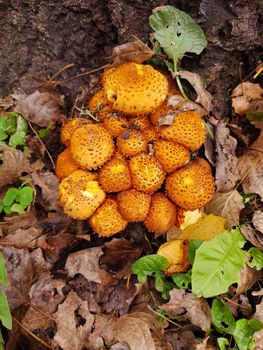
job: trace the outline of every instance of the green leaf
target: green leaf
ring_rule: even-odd
[[[190,284],[191,284],[191,277],[192,271],[190,270],[186,273],[176,273],[172,275],[172,278],[177,287],[180,288],[188,289]]]
[[[12,135],[9,140],[9,146],[13,148],[15,148],[19,146],[23,146],[25,144],[26,138],[26,133],[23,131],[19,131]]]
[[[9,307],[7,299],[5,293],[2,291],[0,291],[0,320],[5,328],[9,329],[10,331],[12,328],[12,318]]]
[[[220,300],[218,299],[214,299],[212,305],[212,321],[214,325],[218,332],[223,333],[233,334],[236,325],[236,321],[228,307]]]
[[[192,266],[195,258],[196,251],[201,245],[204,241],[202,240],[191,240],[189,244],[189,248],[188,252],[189,260],[191,264]]]
[[[19,214],[19,215],[24,213],[25,211],[26,206],[25,206],[22,204],[18,203],[14,203],[10,208],[10,212],[8,213],[13,213],[15,212]],[[6,207],[5,210],[6,212]]]
[[[163,271],[169,267],[169,263],[167,259],[165,257],[154,254],[152,255],[145,256],[139,259],[132,264],[131,269],[132,273],[137,275],[140,283],[145,283],[147,279],[148,278],[146,277],[151,275],[155,272]]]
[[[217,338],[218,345],[220,349],[221,350],[228,350],[230,345],[228,339],[221,337],[219,338]]]
[[[1,251],[0,253],[0,284],[4,286],[4,288],[7,284],[7,274],[5,264],[4,257]]]
[[[4,343],[5,345],[2,335],[2,334],[0,331],[0,350],[5,350],[4,347]]]
[[[176,287],[174,285],[174,284],[167,280],[163,271],[160,271],[155,273],[155,289],[163,295],[161,296],[165,299],[169,299],[169,291]]]
[[[41,139],[45,138],[48,134],[50,129],[51,129],[51,124],[50,124],[45,128],[43,128],[38,130],[38,134]]]
[[[233,335],[239,350],[250,350],[254,349],[254,342],[252,338],[254,333],[257,331],[261,330],[263,328],[263,324],[259,321],[254,319],[246,320],[248,319],[241,319],[236,322],[236,326]]]
[[[33,188],[29,186],[25,186],[18,190],[18,193],[16,197],[16,201],[23,205],[24,206],[28,206],[32,203],[33,199],[33,192],[34,194]]]
[[[164,6],[159,10],[158,10],[151,15],[149,19],[150,25],[154,31],[154,36],[162,48],[169,57],[172,61],[173,59],[175,66],[179,59],[180,61],[186,52],[191,53],[200,54],[207,45],[207,41],[204,33],[200,26],[187,14],[184,12],[179,10],[172,6]]]
[[[8,206],[12,205],[13,201],[14,202],[19,191],[19,190],[13,187],[10,187],[6,192],[4,197],[3,200],[3,204],[4,206]]]
[[[263,253],[258,249],[254,247],[251,247],[247,253],[247,256],[251,257],[253,259],[249,262],[247,262],[248,266],[252,268],[256,267],[256,270],[261,270],[263,267]]]
[[[238,281],[239,276],[238,274],[245,262],[245,253],[241,248],[245,245],[245,240],[240,231],[239,228],[226,232],[213,238],[212,240],[204,242],[197,250],[192,270],[192,290],[198,297],[202,296],[206,298],[221,294],[227,292],[229,286]]]

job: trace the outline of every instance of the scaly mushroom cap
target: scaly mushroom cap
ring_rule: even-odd
[[[167,99],[157,108],[150,115],[150,120],[153,125],[158,125],[160,118],[163,118],[169,116],[173,116],[178,113],[178,109],[185,103],[185,101],[178,93],[172,94],[169,93]],[[172,104],[171,102],[171,98],[172,96],[174,102]],[[175,101],[179,101],[176,104]]]
[[[173,124],[168,126],[160,126],[160,133],[161,137],[167,140],[179,143],[188,148],[192,151],[198,150],[205,141],[206,133],[205,127],[202,118],[196,112],[192,111],[183,112],[178,114],[175,118]]]
[[[119,210],[124,219],[130,222],[144,221],[149,210],[151,201],[151,197],[150,195],[135,189],[128,189],[130,190],[123,191],[117,194],[117,201]]]
[[[78,164],[77,164],[71,154],[70,149],[67,148],[61,153],[59,155],[56,162],[55,171],[57,176],[61,179],[62,179],[70,175],[71,173],[79,168]]]
[[[129,129],[129,124],[127,120],[124,116],[120,116],[116,114],[111,113],[111,115],[104,118],[104,120],[102,124],[103,126],[108,132],[111,136],[116,137],[124,132]]]
[[[138,131],[142,131],[151,126],[150,122],[148,118],[149,117],[143,116],[139,116],[141,117],[134,117],[129,119],[130,124],[131,128]]]
[[[160,193],[155,193],[152,197],[150,209],[144,222],[144,224],[148,230],[156,234],[161,234],[166,232],[176,225],[176,219],[177,218],[176,213],[177,212],[176,207],[164,194]]]
[[[128,163],[122,155],[116,154],[113,159],[109,160],[99,171],[99,182],[105,192],[117,192],[129,189],[132,185],[131,176],[129,168]]]
[[[89,170],[96,169],[100,167],[104,164],[110,159],[114,152],[114,143],[111,136],[101,125],[95,124],[88,124],[83,126],[82,126],[75,130],[72,136],[70,145],[70,149],[74,159],[80,166],[85,168]]]
[[[113,104],[113,109],[123,112],[131,116],[142,115],[150,113],[162,103],[166,99],[168,92],[168,82],[165,76],[149,65],[145,65],[128,62],[108,71],[104,74],[103,81],[108,100]]]
[[[126,157],[131,157],[136,155],[142,152],[147,150],[147,142],[144,138],[142,133],[138,131],[134,130],[128,130],[118,136],[117,143],[117,147],[119,151],[120,152]]]
[[[140,154],[130,159],[130,170],[132,175],[132,179],[134,187],[139,190],[148,193],[153,193],[158,190],[161,186],[165,178],[165,173],[157,159],[150,155],[144,154]]]
[[[128,223],[121,215],[119,212],[116,200],[113,198],[106,198],[103,204],[97,209],[93,215],[89,220],[89,222],[92,228],[99,236],[108,237],[113,235],[119,232],[124,230]]]
[[[212,198],[214,194],[215,190],[214,177],[210,174],[208,174],[206,170],[196,162],[192,162],[185,167],[168,176],[166,183],[166,193],[173,202],[177,205],[187,210],[193,210],[198,209],[202,207],[208,203]]]
[[[92,96],[88,103],[88,109],[93,113],[95,117],[98,117],[102,122],[106,116],[107,117],[108,114],[112,112],[112,104],[108,101],[105,90],[103,89],[96,93]]]
[[[62,180],[59,186],[59,192],[60,201],[66,214],[75,219],[81,220],[89,218],[102,203],[105,198],[105,193],[100,187],[96,179],[96,175],[92,173],[86,171],[80,170],[76,170],[70,175]]]
[[[191,155],[189,150],[180,144],[169,141],[161,140],[157,140],[154,144],[154,155],[158,160],[162,166],[164,170],[168,173],[174,172],[176,170],[187,164],[190,160]]]
[[[61,129],[60,139],[62,144],[66,145],[67,147],[70,143],[70,140],[74,132],[81,124],[81,120],[78,118],[74,118],[66,123]]]
[[[142,133],[144,138],[147,142],[147,143],[155,141],[159,138],[159,135],[155,127],[151,126],[150,127],[143,130]]]
[[[196,163],[205,170],[208,174],[212,175],[212,169],[210,164],[204,159],[200,157],[198,157],[192,162]]]

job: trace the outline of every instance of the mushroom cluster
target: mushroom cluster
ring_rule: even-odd
[[[100,122],[92,122],[86,119],[76,118],[69,121],[61,128],[61,142],[67,147],[58,157],[56,165],[56,174],[61,180],[59,191],[60,201],[66,214],[75,219],[82,220],[88,219],[93,231],[102,236],[111,236],[125,229],[128,223],[141,221],[149,231],[158,234],[164,233],[182,221],[183,213],[201,208],[212,199],[215,189],[211,167],[204,159],[193,157],[192,152],[196,152],[202,145],[207,134],[201,116],[194,111],[182,111],[169,104],[170,96],[178,94],[170,79],[164,74],[149,65],[127,63],[108,69],[102,77],[102,89],[91,98],[87,107]],[[159,125],[158,120],[168,114],[174,116],[173,122],[168,125]]]

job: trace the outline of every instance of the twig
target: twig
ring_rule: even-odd
[[[91,74],[106,68],[110,66],[111,65],[108,64],[104,65],[100,67],[90,71],[78,74],[77,75],[65,80],[58,82],[58,85],[61,85],[74,79],[87,75]]]
[[[247,310],[250,310],[250,308],[246,306],[239,304],[233,301],[227,297],[224,297],[224,299],[228,301],[230,303],[241,308],[243,308]]]
[[[174,325],[179,328],[183,327],[179,324],[178,324],[165,316],[160,313],[152,308],[149,304],[148,307],[153,313],[154,313],[160,317],[164,318],[166,320],[170,323]]]
[[[72,63],[67,65],[61,69],[56,73],[48,80],[53,81],[55,77],[56,77],[60,74],[67,69],[68,69],[75,66],[75,65],[76,64]]]

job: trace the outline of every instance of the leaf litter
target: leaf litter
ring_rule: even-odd
[[[46,154],[47,149],[54,159],[61,149],[56,131],[65,117],[60,114],[65,111],[63,98],[57,90],[58,83],[29,76],[21,81],[21,89],[8,99],[0,100],[1,114],[14,108],[28,119],[35,131],[31,130],[26,142],[27,152],[1,144],[0,186],[2,195],[10,184],[19,186],[26,178],[30,180],[36,194],[32,206],[22,215],[3,215],[0,223],[1,231],[0,245],[5,257],[9,280],[5,290],[12,311],[22,310],[20,320],[28,339],[33,335],[51,348],[74,349],[151,350],[196,349],[218,349],[217,335],[208,331],[213,325],[211,313],[211,297],[219,298],[229,295],[227,306],[234,315],[241,330],[244,322],[252,329],[251,316],[262,322],[262,303],[260,294],[262,271],[249,267],[245,261],[245,253],[251,246],[263,250],[262,225],[262,107],[262,89],[259,84],[244,82],[232,91],[233,118],[227,122],[223,118],[216,120],[211,114],[213,104],[217,100],[205,89],[202,77],[193,72],[174,70],[186,52],[200,53],[207,43],[201,35],[192,49],[183,45],[176,59],[171,55],[174,49],[166,46],[167,37],[159,36],[163,29],[170,35],[175,26],[169,22],[164,29],[163,18],[158,18],[156,11],[151,20],[155,35],[168,59],[166,63],[178,83],[178,76],[190,83],[196,94],[195,102],[172,96],[169,103],[179,106],[180,111],[196,110],[210,126],[212,136],[204,151],[214,168],[217,192],[197,222],[180,231],[167,233],[167,238],[190,240],[195,248],[192,258],[193,267],[187,275],[181,273],[179,278],[190,280],[188,287],[177,287],[161,268],[157,273],[159,286],[167,288],[168,300],[162,298],[150,273],[147,281],[143,286],[131,272],[132,266],[142,255],[155,253],[165,240],[164,236],[154,237],[138,223],[129,224],[124,233],[111,240],[94,237],[87,223],[77,223],[65,216],[59,204],[57,192],[59,181]],[[138,63],[153,59],[156,52],[140,41],[135,41],[115,48],[110,58],[112,67],[131,60]],[[207,264],[219,264],[215,254],[219,252],[225,254],[228,266],[223,268],[221,279],[224,288],[216,294],[213,278],[210,286],[207,280]],[[253,136],[242,134],[243,130],[237,122],[239,118],[261,130],[259,137],[251,143]],[[240,226],[239,240],[236,245],[230,240],[236,237],[233,230],[228,232],[230,254],[225,250],[227,240],[222,241],[225,229],[229,230],[234,226]],[[261,349],[262,330],[250,333],[248,341],[255,340],[255,349]],[[164,8],[174,16],[179,16],[180,24],[193,26],[192,22],[180,12],[172,11],[169,6]],[[55,136],[45,136],[41,143],[36,135],[40,128],[50,128]],[[160,119],[159,125],[171,125],[176,116],[176,112]],[[254,202],[244,200],[244,194],[256,194]],[[208,257],[203,240],[207,241],[211,251]],[[201,291],[197,282],[198,278],[203,278],[204,283]],[[179,44],[185,34],[183,33],[177,39]],[[238,320],[241,312],[246,321]],[[246,210],[250,212],[249,217],[243,216]],[[176,23],[177,30],[185,30]],[[191,40],[197,34],[191,31]],[[207,262],[202,267],[201,259]],[[229,266],[232,272],[230,279]]]

